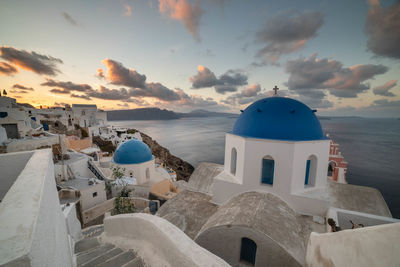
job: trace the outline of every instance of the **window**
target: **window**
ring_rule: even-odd
[[[329,161],[328,170],[328,174],[326,174],[330,177],[332,177],[335,167],[335,163],[331,161],[330,163]]]
[[[266,184],[273,185],[274,173],[274,160],[271,158],[273,157],[266,156],[268,157],[264,157],[262,161],[262,175],[261,180],[262,184]]]
[[[147,168],[146,171],[146,179],[150,179],[150,175],[149,168]]]
[[[81,113],[83,115],[85,115],[85,111],[83,109]]]
[[[234,148],[232,148],[231,153],[231,161],[230,170],[231,174],[235,175],[236,171],[237,157],[237,150]]]
[[[130,172],[130,176],[132,179],[133,175],[133,172]]]
[[[307,160],[306,166],[305,181],[305,185],[308,185],[309,183],[310,166],[311,161],[309,160]]]
[[[98,196],[97,195],[97,192],[95,192],[91,195],[94,197]]]
[[[305,181],[304,183],[305,187],[311,187],[315,186],[316,176],[317,162],[317,158],[313,155],[309,157],[306,162],[305,177]]]
[[[247,238],[243,238],[242,237],[241,242],[240,261],[244,261],[253,265],[255,264],[256,256],[257,245],[256,244],[253,240]]]

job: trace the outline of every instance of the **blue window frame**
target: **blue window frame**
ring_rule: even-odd
[[[262,174],[261,181],[263,184],[267,184],[271,185],[273,184],[274,174],[274,160],[272,159],[267,158],[263,158],[262,163]]]
[[[309,178],[310,170],[311,160],[307,160],[306,166],[305,181],[305,185],[308,185],[309,183]]]

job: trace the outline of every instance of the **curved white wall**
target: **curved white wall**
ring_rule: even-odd
[[[114,244],[125,249],[132,249],[150,266],[229,266],[225,261],[201,247],[175,226],[166,220],[162,218],[152,215],[140,213],[134,214],[126,214],[108,217],[104,221],[104,232],[102,236],[103,241]]]

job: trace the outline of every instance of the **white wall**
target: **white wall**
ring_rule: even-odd
[[[400,234],[400,223],[389,224],[341,231],[340,232],[321,234],[311,233],[307,248],[306,259],[307,266],[352,266],[356,267],[375,266],[400,266],[400,244],[399,240]]]
[[[108,217],[104,221],[104,232],[102,238],[103,242],[111,243],[126,249],[133,249],[144,261],[147,265],[152,266],[229,266],[225,261],[198,245],[178,228],[166,220],[157,216],[139,213],[133,214],[126,214]]]
[[[83,190],[80,190],[81,194],[81,198],[82,210],[86,210],[95,206],[107,200],[105,186],[105,182],[100,182],[102,183],[95,184]],[[97,192],[97,196],[93,197],[93,193],[94,193]]]
[[[8,144],[7,147],[7,151],[8,153],[21,151],[34,150],[38,148],[43,147],[52,146],[53,144],[57,144],[59,143],[59,139],[58,135],[49,135],[49,136],[25,139],[21,139],[15,140]]]
[[[32,156],[5,197],[0,204],[0,265],[5,264],[40,266],[73,266],[72,255],[65,218],[61,210],[55,183],[52,156],[51,150],[47,149],[45,150],[37,150]]]
[[[298,194],[325,187],[326,185],[330,140],[306,141],[295,142],[261,139],[247,138],[227,133],[226,136],[225,159],[224,171],[215,178],[213,189],[213,202],[219,204],[223,204],[235,195],[249,191],[259,191],[272,193],[280,197],[294,208],[299,212],[303,212],[306,214],[316,214],[320,215],[325,214],[328,207],[328,202],[323,200],[314,199],[316,203],[309,203],[314,200],[305,196],[298,196]],[[273,185],[265,184],[261,183],[262,169],[262,159],[267,156],[274,158],[274,176]],[[304,186],[307,160],[313,154],[317,159],[315,186]],[[236,147],[237,153],[236,175],[230,174],[231,166],[231,149]]]
[[[132,177],[137,179],[136,180],[138,185],[151,181],[152,182],[157,182],[161,181],[165,179],[160,173],[156,172],[155,167],[155,160],[154,158],[151,160],[138,164],[117,164],[113,162],[113,167],[120,167],[122,172],[123,172],[125,177],[131,177],[130,174],[132,171]],[[149,175],[150,179],[146,179],[146,169],[149,169]]]
[[[4,144],[2,143],[5,142],[7,139],[7,134],[5,128],[4,128],[0,126],[0,145]]]

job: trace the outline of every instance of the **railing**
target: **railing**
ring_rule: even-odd
[[[97,168],[91,161],[92,160],[88,160],[88,167],[90,171],[91,169],[91,171],[97,178],[98,179],[103,181],[107,181],[108,180]]]

